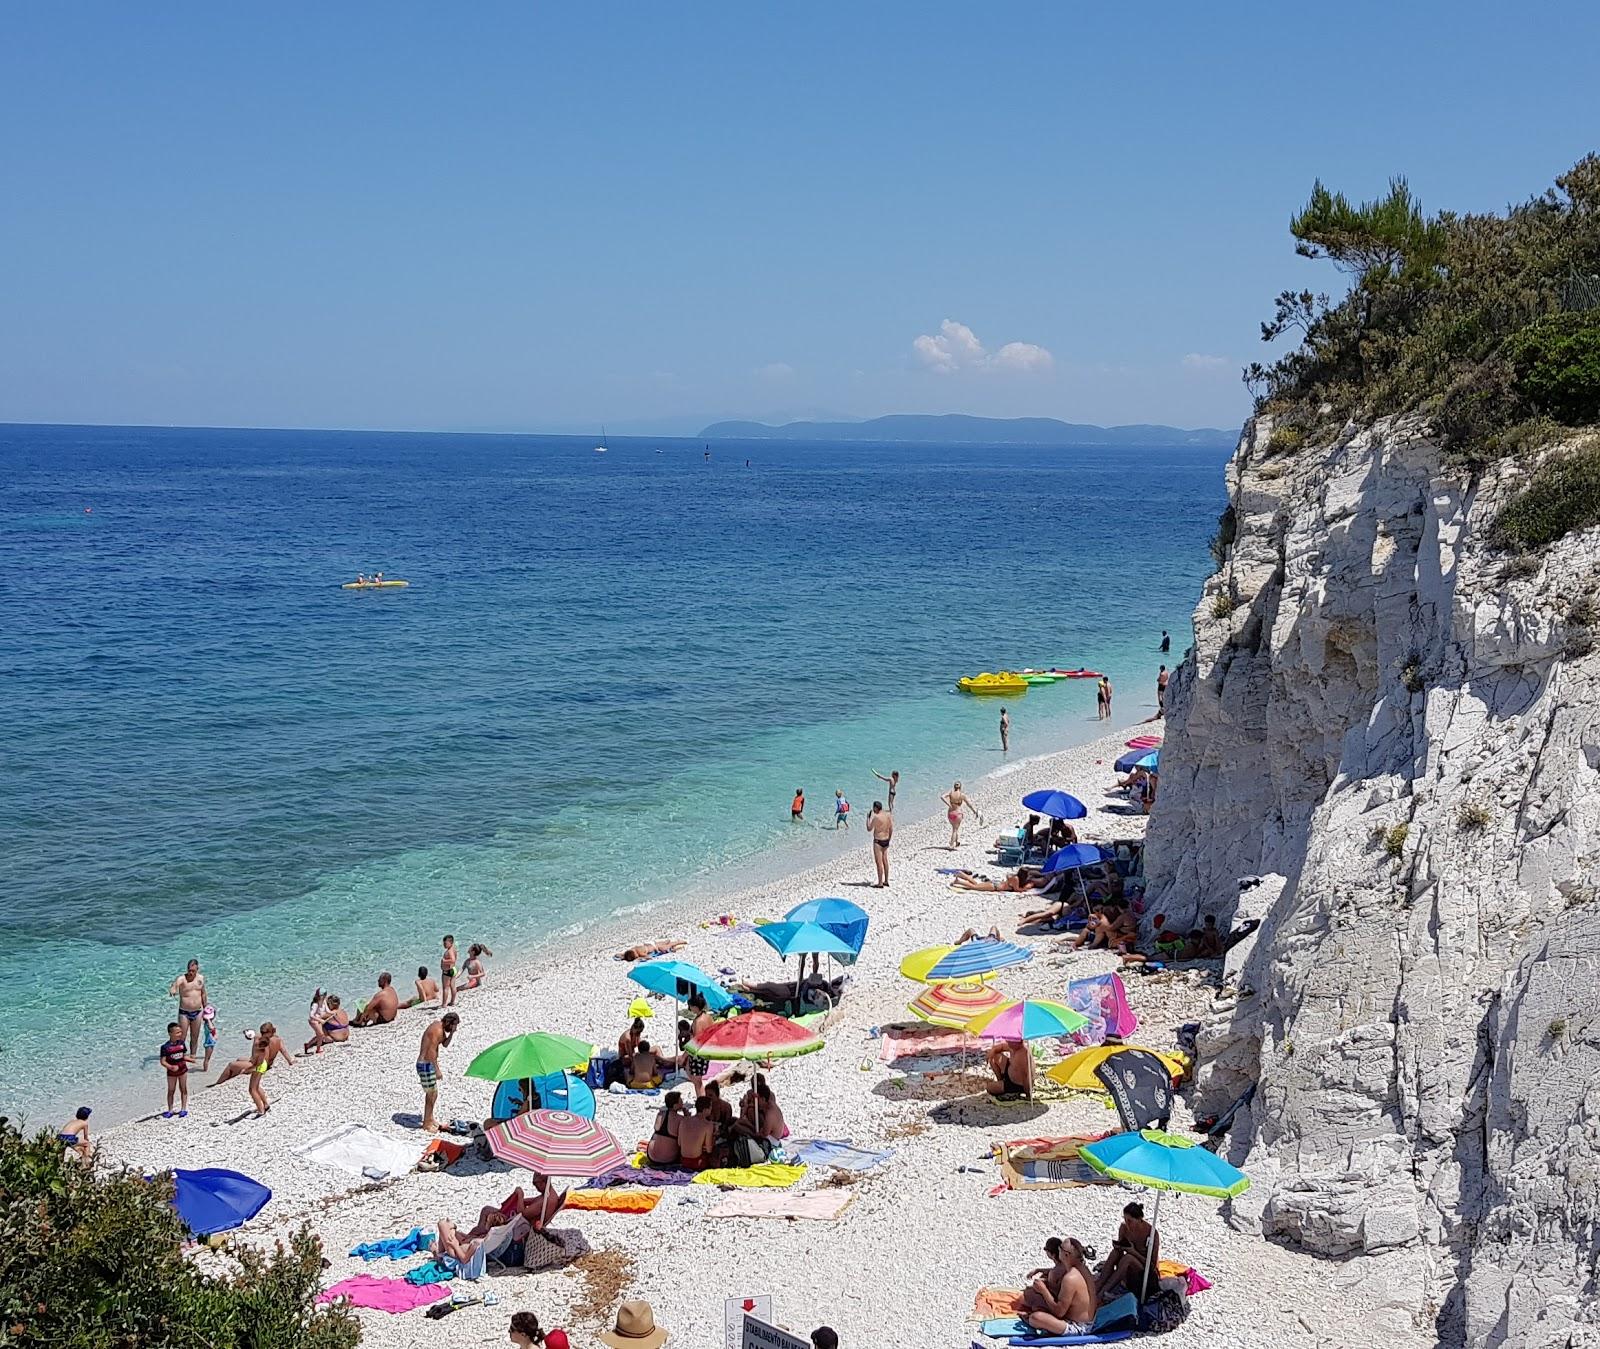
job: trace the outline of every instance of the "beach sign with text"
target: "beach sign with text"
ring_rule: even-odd
[[[812,1349],[809,1341],[765,1322],[752,1315],[746,1314],[741,1349]]]
[[[741,1297],[728,1297],[725,1302],[725,1349],[743,1349],[745,1317],[753,1315],[767,1321],[772,1315],[772,1300],[770,1294]]]

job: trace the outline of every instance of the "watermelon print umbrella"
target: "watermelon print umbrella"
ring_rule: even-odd
[[[719,1022],[688,1042],[685,1050],[695,1057],[716,1061],[746,1060],[757,1061],[794,1057],[821,1050],[825,1040],[806,1027],[779,1015],[762,1011],[751,1011]]]

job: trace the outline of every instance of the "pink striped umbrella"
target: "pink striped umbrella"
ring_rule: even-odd
[[[544,1175],[591,1177],[627,1163],[628,1157],[614,1136],[600,1124],[567,1111],[543,1109],[525,1112],[489,1128],[484,1135],[494,1156]]]

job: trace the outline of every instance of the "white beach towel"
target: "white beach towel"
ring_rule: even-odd
[[[294,1149],[297,1154],[310,1161],[344,1170],[359,1175],[369,1168],[387,1175],[404,1174],[413,1169],[421,1155],[421,1148],[414,1142],[409,1143],[387,1136],[359,1123],[346,1123],[317,1136]]]

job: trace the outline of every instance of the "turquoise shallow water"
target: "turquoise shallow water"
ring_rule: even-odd
[[[791,791],[804,785],[818,825],[837,786],[865,813],[876,767],[905,774],[902,811],[926,813],[949,774],[997,767],[996,703],[953,693],[956,675],[1020,664],[1094,665],[1117,681],[1119,720],[1153,711],[1158,631],[1169,628],[1179,658],[1222,495],[1222,453],[1157,447],[1135,450],[729,444],[621,441],[599,456],[585,438],[0,426],[0,921],[8,996],[0,1009],[0,1110],[46,1111],[106,1092],[148,1064],[165,1032],[168,983],[192,953],[202,958],[228,1035],[269,1013],[296,1025],[314,983],[364,995],[376,968],[434,964],[442,931],[490,941],[502,956],[569,926],[685,890],[716,869],[770,852],[773,868],[801,860],[822,836],[787,822]],[[1093,729],[1091,682],[1037,688],[1012,704],[1015,755],[1043,752]],[[337,582],[375,567],[413,582],[404,592],[348,593]]]

